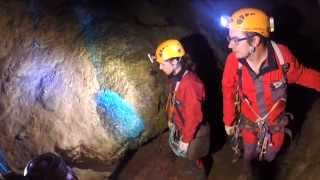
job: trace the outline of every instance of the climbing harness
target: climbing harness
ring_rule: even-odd
[[[178,113],[179,116],[182,116],[181,112],[178,110],[177,105],[176,97],[175,96],[180,84],[180,80],[176,82],[174,89],[175,90],[169,93],[171,94],[169,94],[166,106],[166,110],[168,111],[168,121],[172,121],[172,125],[170,129],[169,127],[169,140],[168,138],[169,145],[173,152],[179,157],[187,157],[187,152],[182,151],[179,147],[179,143],[181,139],[181,134],[180,136],[179,130],[175,124],[173,120],[173,113],[174,109],[176,109]],[[188,72],[188,70],[186,70],[182,76],[182,79]]]
[[[276,108],[281,102],[286,102],[286,98],[284,97],[279,98],[273,105],[269,111],[262,117],[254,110],[249,100],[246,96],[242,91],[242,65],[239,61],[238,66],[238,81],[239,81],[237,89],[236,98],[235,104],[238,117],[238,119],[235,125],[235,132],[232,138],[232,148],[236,157],[240,157],[242,152],[241,141],[240,143],[241,137],[241,129],[250,129],[258,132],[257,137],[258,139],[256,151],[258,152],[258,156],[259,160],[263,160],[264,155],[268,152],[268,147],[272,147],[271,136],[272,133],[278,131],[283,131],[288,134],[291,139],[292,134],[290,130],[285,127],[288,122],[284,123],[278,122],[278,126],[270,127],[266,121],[269,116]],[[271,41],[271,44],[276,55],[278,57],[279,63],[282,69],[283,75],[283,80],[279,82],[272,84],[272,88],[277,88],[281,86],[287,86],[287,73],[289,68],[289,64],[284,64],[284,59],[278,47],[275,42]],[[241,115],[241,108],[240,110],[241,102],[241,96],[242,98],[249,108],[255,115],[257,117],[256,122],[252,122],[246,118]],[[281,121],[285,115],[290,117],[287,119],[293,119],[292,114],[288,115],[288,113],[284,113],[284,114],[280,116],[279,121]],[[238,159],[234,159],[235,162]]]

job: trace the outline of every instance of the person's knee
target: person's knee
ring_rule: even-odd
[[[276,157],[277,153],[278,155],[279,150],[277,149],[270,148],[270,150],[268,150],[266,154],[264,159],[268,162],[269,162],[273,161]]]
[[[245,143],[243,147],[244,147],[244,157],[242,157],[246,160],[253,160],[255,158],[257,153],[256,152],[256,145],[254,144],[247,144]]]

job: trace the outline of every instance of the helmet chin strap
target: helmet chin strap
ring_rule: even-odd
[[[256,49],[256,47],[251,46],[250,45],[249,50],[250,55],[254,53]]]
[[[256,48],[252,46],[249,46],[249,52],[247,56],[244,58],[247,59],[252,56],[252,55],[256,50]]]
[[[170,75],[171,76],[173,76],[179,73],[180,72],[176,72],[179,67],[181,71],[180,61],[181,63],[182,57],[180,57],[178,58],[174,59],[177,61],[175,64],[171,63],[171,64],[173,67],[173,69]]]

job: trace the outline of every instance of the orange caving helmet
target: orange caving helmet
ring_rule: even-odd
[[[185,51],[182,45],[179,41],[174,39],[169,39],[171,40],[167,40],[161,43],[156,50],[155,57],[156,55],[156,61],[159,63],[163,63],[163,62],[172,58],[176,58],[181,57],[185,55]]]
[[[273,18],[268,16],[266,13],[261,10],[253,8],[242,8],[244,9],[240,9],[233,13],[230,20],[229,27],[233,29],[237,29],[244,32],[255,32],[260,34],[265,37],[269,37],[271,32],[275,31],[274,30],[274,22]]]

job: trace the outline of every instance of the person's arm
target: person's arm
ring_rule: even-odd
[[[283,53],[284,58],[287,63],[289,63],[289,69],[287,74],[288,82],[289,83],[295,83],[306,87],[311,88],[320,92],[320,72],[317,71],[306,67],[302,64],[299,63],[296,58],[290,51],[286,46],[280,45],[281,50]]]
[[[203,119],[202,104],[204,100],[205,95],[204,88],[202,83],[198,81],[191,81],[184,84],[184,89],[182,106],[185,106],[181,108],[180,108],[184,117],[184,126],[182,129],[182,141],[186,143],[190,143],[194,138],[196,131]]]
[[[222,81],[223,102],[223,119],[225,126],[229,127],[233,126],[235,118],[235,100],[237,88],[237,79],[238,61],[233,53],[230,53],[227,58],[224,69]]]

